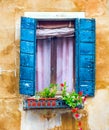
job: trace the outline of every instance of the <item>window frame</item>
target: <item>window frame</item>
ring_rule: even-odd
[[[67,84],[67,80],[62,81],[59,83],[59,82],[57,83],[57,73],[56,75],[57,69],[57,52],[56,52],[58,48],[56,41],[58,40],[55,40],[59,37],[55,36],[51,36],[51,44],[50,42],[51,46],[50,49],[51,53],[50,62],[50,73],[51,71],[50,78],[50,83],[58,84],[62,84],[60,83],[66,82]],[[72,74],[72,77],[70,76],[72,79],[72,84],[70,79],[70,84],[71,84],[73,85],[69,85],[67,86],[71,86],[69,90],[68,91],[70,92],[75,89],[74,86],[74,69],[75,71],[74,67],[74,63],[75,65],[74,60],[75,57],[74,52],[75,47],[74,43],[75,45],[74,38],[74,31],[73,34],[70,38],[72,38],[72,42],[70,41],[71,42],[72,46],[72,51],[73,49],[72,56],[72,70],[71,68],[72,72],[71,70]],[[49,20],[49,21],[52,26],[51,22],[53,21],[54,23],[55,21],[56,20],[57,23],[59,22],[63,23],[62,22],[66,21],[68,24],[69,27],[69,23],[72,22],[72,26],[75,26],[74,25],[74,19],[72,20],[58,20],[56,19],[54,20]],[[37,91],[41,88],[37,88],[38,85],[36,83],[36,91]],[[39,21],[39,23],[43,21],[41,20],[37,20],[38,23]],[[48,20],[47,21],[45,20],[47,19],[43,20],[44,23],[44,21],[47,22]],[[38,50],[36,48],[36,54]],[[49,86],[49,84],[45,86],[45,87]],[[60,93],[60,90],[58,90],[58,93]],[[62,35],[61,39],[64,38]],[[37,42],[38,38],[37,40],[36,38],[36,44]],[[36,74],[36,79],[37,77],[37,72]],[[36,68],[36,72],[38,71]],[[70,40],[66,39],[67,40],[69,41]],[[37,58],[37,53],[36,56]],[[36,66],[37,69],[37,64]],[[75,27],[71,27],[73,28]],[[37,61],[35,62],[37,63]],[[46,30],[46,27],[45,28]],[[37,38],[37,35],[36,36]],[[67,72],[68,74],[68,71]],[[37,81],[38,83],[38,80]]]
[[[75,27],[78,31],[75,32],[76,36],[78,37],[76,38],[77,41],[76,41],[76,47],[78,48],[76,49],[76,59],[78,59],[79,58],[79,51],[77,49],[79,49],[79,42],[81,42],[81,40],[79,38],[79,36],[84,34],[81,34],[78,32],[79,31],[81,30],[82,27],[79,27],[79,20],[78,19],[72,18],[75,19],[76,22],[76,26]],[[76,60],[76,64],[75,64],[75,67],[77,65],[78,67],[76,67],[76,71],[75,71],[75,84],[77,84],[75,85],[76,87],[75,87],[76,91],[78,92],[79,89],[79,86],[78,85],[80,85],[80,84],[78,84],[79,81],[76,80],[80,80],[79,78],[80,78],[78,74],[78,71],[80,71],[79,66],[78,66],[79,60]],[[87,23],[87,26],[89,24],[89,26],[92,26],[93,25],[94,26],[95,24],[94,25],[92,23],[90,24],[90,20],[89,23],[88,22],[86,22]],[[91,96],[95,95],[92,93]],[[64,20],[65,18],[60,20]],[[92,34],[88,34],[88,35],[92,35]],[[95,64],[94,64],[94,68],[95,68]],[[95,82],[94,83],[93,85],[95,85]],[[86,27],[86,29],[89,29]],[[78,27],[80,30],[78,30]],[[83,28],[83,31],[84,31],[84,28]],[[93,76],[95,78],[95,75]],[[94,35],[93,37],[95,37]],[[83,76],[85,76],[82,74]],[[88,75],[90,77],[90,75]],[[94,59],[95,62],[95,59]],[[95,40],[95,38],[94,39]],[[86,40],[87,41],[87,39]],[[95,50],[94,51],[95,52]],[[95,79],[94,80],[95,81]],[[36,19],[36,18],[35,18]],[[60,18],[59,19],[60,19]],[[71,19],[71,18],[70,18]],[[55,19],[54,20],[55,20]],[[69,19],[68,19],[69,20]],[[83,21],[84,21],[84,20]],[[91,24],[92,24],[92,25]],[[95,27],[94,27],[95,28]],[[83,32],[82,32],[83,33]],[[94,34],[95,35],[95,34]],[[83,41],[84,42],[84,41]],[[94,49],[95,49],[95,48]],[[95,70],[94,70],[95,71]],[[90,86],[90,85],[89,85]]]

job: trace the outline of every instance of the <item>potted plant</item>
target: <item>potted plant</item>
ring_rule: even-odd
[[[62,100],[64,100],[66,104],[72,108],[83,108],[84,106],[84,102],[86,98],[87,97],[84,97],[82,92],[77,93],[74,91],[70,92],[72,93],[67,92],[67,88],[69,86],[67,86],[65,81],[62,85],[61,83],[62,96]]]
[[[83,114],[79,112],[80,109],[84,107],[84,102],[86,101],[86,97],[88,96],[83,96],[83,92],[75,93],[77,92],[73,91],[70,93],[67,92],[67,86],[65,81],[62,85],[61,83],[62,93],[62,100],[64,100],[67,105],[71,107],[71,111],[73,115],[73,116],[78,122],[78,124],[79,130],[82,130],[81,123],[81,121],[80,120]]]
[[[86,99],[86,97],[83,97],[82,92],[77,93],[73,91],[74,92],[69,93],[68,91],[67,93],[67,89],[68,85],[67,87],[66,82],[59,84],[51,84],[47,87],[45,88],[41,91],[36,93],[35,98],[29,98],[28,101],[28,106],[26,106],[31,108],[32,105],[32,108],[71,108],[72,110],[72,112],[76,112],[79,109],[83,108],[84,104],[84,102]],[[60,86],[61,88],[61,93],[60,97],[57,97],[57,89],[58,91]]]
[[[57,84],[50,84],[49,86],[45,88],[41,91],[37,93],[36,94],[36,98],[43,108],[43,106],[46,106],[51,107],[49,106],[53,107],[56,106],[56,96],[55,98],[57,91]]]
[[[57,92],[57,84],[50,84],[49,86],[45,88],[40,92],[39,92],[35,94],[41,97],[39,98],[54,98]]]

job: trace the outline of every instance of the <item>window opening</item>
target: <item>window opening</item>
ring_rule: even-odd
[[[37,27],[37,33],[36,31],[37,38],[37,42],[36,61],[36,76],[37,80],[36,89],[39,91],[48,86],[49,86],[50,83],[57,83],[59,84],[65,81],[66,81],[67,85],[69,86],[68,91],[72,91],[74,88],[74,25],[73,21],[39,21]]]

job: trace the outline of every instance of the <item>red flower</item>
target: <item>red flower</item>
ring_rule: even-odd
[[[62,83],[59,85],[62,87],[64,87],[64,84]]]
[[[84,103],[86,101],[86,97],[84,97],[83,100]]]
[[[83,94],[82,90],[81,92],[80,90],[79,95],[82,96]]]
[[[78,112],[77,114],[76,112],[75,117],[78,118],[79,116]]]
[[[77,112],[78,108],[74,108],[71,110],[72,112],[73,113]]]
[[[78,125],[79,126],[81,126],[81,122],[79,120]]]

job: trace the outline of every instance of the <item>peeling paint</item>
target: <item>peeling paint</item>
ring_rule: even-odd
[[[49,130],[54,128],[55,127],[59,127],[61,124],[61,114],[54,110],[36,110],[32,111],[34,110],[30,110],[28,111],[24,111],[23,110],[22,115],[21,130],[25,130],[24,129],[28,130],[32,129],[45,130]],[[46,115],[48,111],[52,113],[52,115],[50,119],[48,120],[46,117]]]

